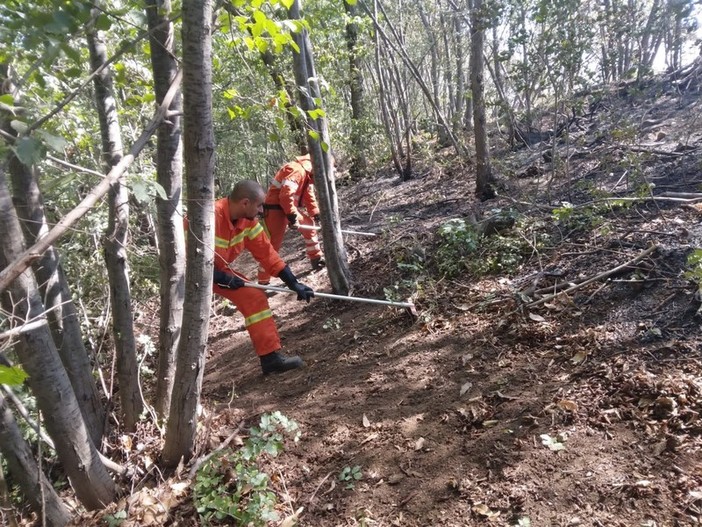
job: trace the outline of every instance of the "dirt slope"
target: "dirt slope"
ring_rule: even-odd
[[[266,465],[281,499],[281,517],[303,507],[298,526],[470,526],[474,525],[591,526],[656,526],[699,525],[702,503],[700,319],[694,285],[684,276],[689,254],[702,244],[700,217],[694,196],[700,183],[700,103],[697,91],[681,92],[664,83],[654,85],[634,102],[627,94],[604,94],[573,124],[568,142],[497,153],[495,167],[508,184],[507,197],[479,205],[472,200],[472,168],[443,150],[417,162],[419,177],[404,183],[382,175],[340,189],[345,226],[380,233],[378,239],[348,238],[357,295],[383,298],[385,289],[418,284],[419,321],[396,309],[315,299],[308,307],[281,293],[270,297],[286,350],[304,356],[306,368],[281,376],[263,378],[239,316],[220,308],[213,317],[203,397],[202,454],[215,447],[241,423],[252,427],[262,413],[278,410],[301,425],[302,439]],[[528,239],[531,248],[512,272],[478,277],[466,272],[449,281],[436,275],[437,227],[449,218],[488,217],[498,209],[529,221],[548,243]],[[288,235],[282,254],[305,283],[328,292],[326,272],[308,274],[300,238]],[[186,492],[165,523],[180,525],[197,524]],[[615,273],[548,300],[548,295],[630,262],[655,245],[655,250]],[[603,204],[595,211],[578,205],[607,197],[660,196],[667,199]],[[560,223],[553,220],[551,210],[574,202],[576,214]],[[339,475],[357,465],[363,474],[349,489]],[[553,155],[570,158],[569,171],[554,176]],[[691,201],[670,201],[671,192],[686,193]],[[472,257],[489,259],[486,251]]]

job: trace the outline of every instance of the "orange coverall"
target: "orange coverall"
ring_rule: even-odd
[[[319,209],[316,198],[312,177],[312,164],[309,155],[298,157],[293,161],[286,164],[277,172],[267,193],[264,203],[264,225],[274,249],[278,251],[281,247],[284,235],[288,227],[288,215],[295,214],[299,225],[314,226],[313,218],[319,214]],[[298,229],[305,240],[306,254],[310,260],[320,258],[322,254],[316,229]],[[268,283],[270,279],[270,273],[261,265],[258,275],[258,283]],[[300,211],[304,207],[305,213]]]
[[[264,269],[270,274],[276,276],[285,268],[285,264],[271,244],[259,221],[240,218],[233,224],[229,215],[228,197],[215,201],[215,252],[214,269],[224,271],[246,278],[240,274],[232,272],[231,265],[244,249],[248,250]],[[265,292],[257,289],[244,287],[233,290],[214,284],[214,292],[230,300],[244,316],[246,328],[252,341],[256,354],[261,356],[280,349],[281,343],[275,322]]]

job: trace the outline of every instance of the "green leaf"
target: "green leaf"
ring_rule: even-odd
[[[37,132],[41,137],[46,145],[53,150],[62,154],[67,144],[67,141],[61,137],[53,135],[47,132],[42,130],[38,130]]]
[[[101,14],[97,19],[95,23],[96,29],[100,30],[105,31],[110,29],[112,25],[112,20],[105,14]]]
[[[162,185],[157,182],[152,182],[152,186],[155,190],[159,197],[163,200],[167,200],[169,198],[168,197],[165,190]]]
[[[13,129],[20,134],[22,134],[26,133],[29,128],[27,124],[25,122],[17,120],[12,120],[10,123],[11,128]]]
[[[357,4],[357,0],[346,0],[346,3],[351,6],[353,6]]]
[[[21,385],[28,376],[28,374],[21,368],[17,366],[11,367],[0,365],[0,384],[15,385]]]
[[[290,9],[294,2],[294,0],[280,0],[280,2],[286,9]]]
[[[10,94],[3,94],[5,95],[0,95],[0,103],[10,106],[14,106],[14,97]]]
[[[25,165],[30,166],[35,164],[42,160],[45,153],[42,143],[36,139],[31,137],[22,137],[17,143],[14,149],[15,153],[20,161]]]
[[[319,140],[320,136],[319,133],[313,130],[309,130],[308,133],[309,137],[313,139],[314,140]]]
[[[139,203],[149,203],[149,195],[147,187],[144,182],[138,181],[140,182],[135,182],[132,186],[132,193]]]
[[[326,142],[322,141],[321,143],[321,147],[322,149],[325,153],[328,152],[329,148],[329,146]]]

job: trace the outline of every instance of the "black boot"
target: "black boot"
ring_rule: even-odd
[[[325,267],[326,263],[321,257],[317,257],[310,260],[312,269],[313,271],[317,271]]]
[[[260,356],[261,365],[264,376],[273,373],[281,373],[301,367],[305,364],[300,357],[296,356],[287,357],[282,353],[278,351],[275,351],[266,355]]]

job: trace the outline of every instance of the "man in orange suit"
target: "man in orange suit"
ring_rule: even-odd
[[[285,356],[281,351],[281,342],[265,292],[259,289],[244,287],[246,277],[233,271],[232,264],[244,249],[248,250],[268,274],[279,277],[298,296],[298,300],[309,302],[315,292],[306,285],[299,283],[291,270],[280,257],[256,217],[262,213],[265,194],[261,186],[256,181],[246,180],[236,184],[228,197],[217,200],[215,204],[215,239],[214,292],[228,299],[235,305],[245,318],[245,325],[261,363],[263,374],[280,373],[303,366],[303,360],[297,356]]]
[[[299,228],[302,226],[313,227],[319,224],[319,211],[313,181],[313,170],[310,154],[296,158],[282,167],[276,174],[267,193],[263,206],[264,210],[264,225],[270,238],[271,244],[276,251],[280,250],[284,235],[288,227],[298,229],[305,241],[306,253],[309,259],[313,270],[317,270],[323,267],[324,263],[318,237],[316,230]],[[260,267],[258,277],[259,284],[269,284],[270,275],[265,268]]]

